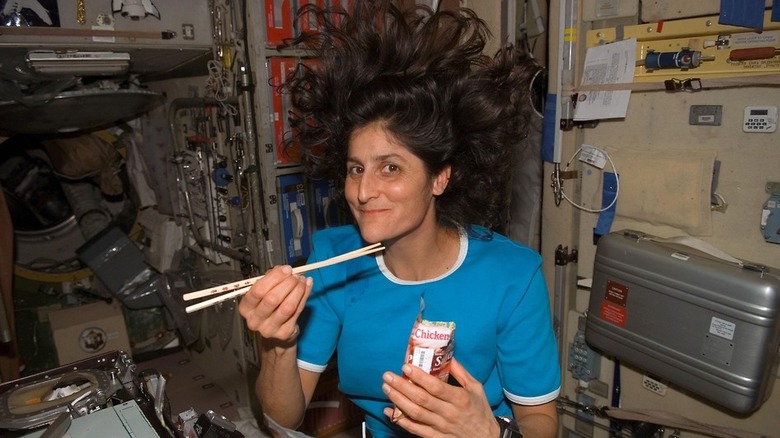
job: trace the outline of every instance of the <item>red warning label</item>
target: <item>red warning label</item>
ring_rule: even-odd
[[[605,300],[618,305],[625,307],[627,302],[628,296],[629,291],[627,286],[608,279],[605,292]]]
[[[628,298],[629,289],[626,285],[610,280],[608,280],[606,285],[604,299],[601,306],[601,318],[621,327],[625,326],[627,318],[627,310],[626,306]]]
[[[603,300],[601,308],[601,318],[618,326],[623,327],[625,326],[627,318],[627,310],[625,307],[617,305],[606,300]]]

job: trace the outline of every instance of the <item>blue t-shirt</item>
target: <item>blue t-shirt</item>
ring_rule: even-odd
[[[386,370],[400,374],[412,327],[424,302],[423,318],[430,321],[455,321],[454,356],[483,385],[495,415],[512,415],[507,400],[520,404],[539,404],[555,400],[560,390],[560,372],[557,349],[551,321],[549,299],[538,253],[505,237],[474,226],[471,231],[462,233],[459,258],[456,264],[441,277],[424,281],[407,281],[396,278],[385,266],[381,255],[370,255],[310,272],[314,282],[313,291],[300,320],[301,334],[298,345],[298,363],[300,368],[322,373],[333,355],[337,351],[340,390],[366,412],[367,427],[375,438],[409,436],[385,417],[383,409],[391,405],[382,390],[382,375]],[[309,262],[323,260],[365,246],[356,227],[349,225],[320,231],[313,235],[314,250]]]

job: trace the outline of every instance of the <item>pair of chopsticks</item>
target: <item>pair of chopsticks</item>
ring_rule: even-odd
[[[264,276],[255,277],[223,285],[192,292],[183,295],[183,300],[188,301],[220,294],[219,296],[191,305],[185,308],[187,314],[242,295],[246,293],[256,281]],[[377,252],[385,249],[380,242],[337,256],[321,261],[297,267],[292,270],[293,274],[297,274],[306,272],[339,263],[359,257]]]

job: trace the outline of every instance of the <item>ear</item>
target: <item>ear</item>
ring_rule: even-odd
[[[434,196],[438,196],[442,194],[445,190],[448,184],[450,178],[451,172],[451,166],[447,165],[437,174],[433,176],[432,192]]]

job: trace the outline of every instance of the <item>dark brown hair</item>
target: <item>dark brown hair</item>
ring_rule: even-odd
[[[487,25],[470,9],[462,8],[455,11],[434,11],[423,5],[401,10],[389,0],[369,1],[353,1],[355,7],[350,12],[321,9],[310,4],[298,12],[315,18],[320,30],[302,35],[289,44],[313,54],[320,64],[318,68],[304,66],[282,86],[291,94],[294,110],[290,115],[291,126],[296,134],[290,141],[303,145],[305,168],[313,178],[334,179],[342,189],[346,171],[347,142],[353,130],[380,120],[396,140],[425,162],[431,175],[450,164],[452,172],[446,191],[436,199],[437,221],[448,226],[484,225],[489,228],[500,226],[508,201],[507,189],[514,151],[526,134],[530,112],[530,83],[540,68],[536,62],[510,45],[503,46],[491,59],[482,53],[489,35]]]

